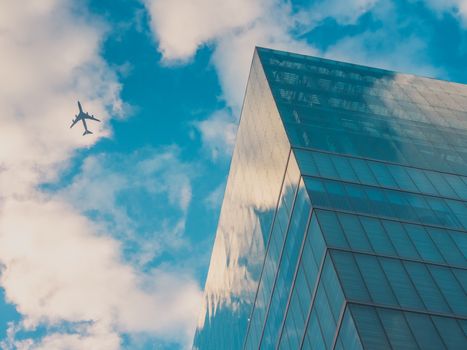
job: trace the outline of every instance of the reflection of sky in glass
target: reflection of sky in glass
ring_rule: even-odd
[[[290,147],[269,90],[257,56],[255,55],[247,91],[229,176],[205,289],[205,310],[201,316],[194,345],[201,348],[225,349],[226,344],[233,349],[240,348],[246,329],[247,319],[255,293],[264,256],[265,249],[287,162]]]
[[[373,243],[372,253],[388,255],[389,247],[395,252],[401,241],[410,241],[420,253],[417,259],[436,260],[423,252],[427,235],[440,246],[440,260],[447,245],[459,252],[457,260],[444,258],[443,264],[465,265],[460,252],[466,244],[462,236],[453,231],[447,243],[445,229],[467,230],[467,87],[463,85],[259,48],[254,59],[241,121],[206,286],[206,312],[200,322],[194,345],[204,348],[242,348],[273,347],[287,341],[296,344],[318,341],[330,347],[339,315],[334,309],[332,327],[320,341],[311,331],[312,325],[323,321],[324,313],[310,305],[310,312],[304,311],[301,319],[284,317],[300,296],[289,290],[299,255],[321,256],[325,251],[311,253],[304,242],[302,250],[288,242],[299,220],[291,213],[298,201],[294,196],[299,172],[304,178],[304,183],[314,208],[320,208],[318,218],[312,217],[310,230],[318,232],[310,238],[305,238],[306,224],[300,224],[300,243],[322,235],[328,246],[339,235],[333,224],[349,225],[345,232],[358,232],[354,223],[361,221],[361,225],[372,225],[366,240],[376,239],[370,233],[380,226],[378,239],[386,242],[379,247]],[[323,284],[318,284],[317,304],[337,307],[326,299],[326,289],[337,290],[336,274],[343,273],[327,267]],[[348,212],[331,220],[325,221],[331,211]],[[427,231],[412,228],[419,224],[432,225]],[[393,224],[394,220],[408,222],[400,229]],[[346,312],[345,325],[356,327]],[[323,260],[319,259],[312,264],[317,271]],[[289,335],[287,340],[278,337],[284,330]],[[317,219],[324,227],[322,234],[317,228]],[[293,333],[298,329],[305,330],[305,335]],[[356,220],[355,212],[365,215]],[[398,257],[405,259],[405,255],[398,250]],[[280,195],[281,182],[284,177],[284,185]],[[356,249],[352,244],[343,249]],[[298,279],[303,269],[297,268]],[[373,221],[365,216],[381,218]],[[294,153],[287,156],[291,146]],[[277,118],[276,105],[280,114]]]
[[[311,57],[307,57],[262,49],[261,55],[267,76],[292,146],[381,160],[452,173],[467,175],[467,89],[465,85],[381,70]]]

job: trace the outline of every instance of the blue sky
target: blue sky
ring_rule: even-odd
[[[351,0],[305,1],[261,0],[90,0],[81,2],[50,0],[21,2],[9,0],[0,3],[0,349],[189,349],[202,302],[202,290],[206,275],[249,67],[255,45],[305,53],[399,71],[467,83],[467,0]],[[104,121],[88,125],[94,134],[83,137],[79,126],[68,129],[80,99],[84,108]]]

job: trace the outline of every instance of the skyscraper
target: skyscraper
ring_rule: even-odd
[[[205,305],[194,340],[194,349],[467,349],[467,85],[414,76],[308,56],[257,48],[254,55],[232,161],[205,289]]]

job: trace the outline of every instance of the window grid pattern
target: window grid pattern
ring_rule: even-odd
[[[255,300],[253,306],[248,327],[246,349],[254,349],[260,342],[262,334],[263,323],[268,309],[269,299],[273,289],[276,272],[281,257],[282,247],[285,240],[290,217],[299,185],[300,178],[297,164],[292,156],[290,156],[287,168],[276,214],[273,224],[269,242]]]
[[[290,145],[266,79],[259,57],[255,54],[247,89],[230,170],[216,234],[213,252],[205,287],[204,305],[200,317],[193,344],[194,349],[214,349],[237,350],[243,345],[252,304],[255,298],[257,282],[262,270],[265,248],[271,228],[290,152]],[[228,277],[218,278],[224,271]],[[297,169],[296,183],[299,178]]]
[[[467,177],[414,168],[357,158],[343,156],[316,151],[295,149],[294,153],[300,166],[302,174],[309,176],[320,177],[365,185],[369,185],[441,197],[467,201]]]
[[[386,75],[373,79],[357,73],[335,79],[318,79],[315,73],[305,76],[278,68],[270,69],[275,63],[265,69],[302,175],[314,210],[301,250],[296,245],[291,255],[284,240],[283,248],[284,270],[280,260],[263,325],[263,333],[259,344],[247,349],[353,349],[394,348],[421,349],[426,344],[419,340],[421,331],[412,329],[412,323],[437,320],[443,325],[450,320],[462,323],[467,316],[467,204],[467,132],[467,121],[462,117],[464,91],[453,85],[447,104],[432,104],[426,97],[442,93],[435,91],[422,78],[416,91],[403,81],[392,85]],[[361,316],[347,305],[371,308],[375,314]],[[355,86],[354,79],[366,80],[362,86]],[[369,328],[372,319],[375,329],[362,329],[362,323]],[[443,339],[441,343],[442,348],[450,348]]]
[[[368,303],[441,314],[467,318],[466,292],[463,288],[467,281],[464,274],[457,273],[456,269],[428,264],[419,263],[392,258],[388,258],[364,254],[330,250],[330,254],[340,278],[347,299],[364,303]]]
[[[260,165],[249,173],[234,165],[228,176],[239,180],[226,192],[225,207],[236,197],[242,204],[255,197],[254,211],[261,207],[269,193],[275,193],[274,202],[255,224],[244,231],[262,239],[261,256],[247,265],[245,275],[250,277],[252,296],[235,305],[251,307],[250,318],[238,320],[246,324],[245,332],[239,331],[239,338],[226,345],[220,333],[215,340],[201,349],[237,348],[240,343],[247,349],[464,349],[467,341],[467,86],[327,60],[258,48],[255,54],[251,78],[261,87],[247,92],[246,111],[250,113],[256,101],[269,100],[257,118],[242,118],[236,156]],[[281,167],[281,184],[256,181],[256,173],[277,173],[269,164],[284,164],[284,148],[290,153],[286,174]],[[265,123],[265,116],[279,111],[279,127]],[[282,150],[275,156],[275,129],[278,135],[285,132],[287,141],[276,145]],[[230,324],[224,321],[223,327],[211,328],[223,333]],[[235,221],[240,210],[232,210],[230,220]],[[265,129],[271,136],[260,142]],[[244,191],[243,183],[249,183],[249,193]]]
[[[467,270],[467,233],[427,226],[404,223],[397,221],[319,209],[314,209],[323,230],[324,239],[329,247],[390,257],[397,257],[403,259],[442,265],[453,266]]]
[[[326,249],[326,245],[323,237],[315,214],[312,214],[311,222],[307,234],[305,243],[300,260],[293,288],[291,295],[284,325],[281,337],[279,341],[279,349],[298,349],[303,335],[309,310],[315,294]]]
[[[339,333],[336,343],[335,348],[337,350],[363,350],[362,344],[356,328],[355,323],[351,314],[348,307],[346,305],[344,316],[340,326]]]
[[[466,116],[467,98],[463,85],[381,71],[367,70],[363,67],[345,66],[350,71],[342,74],[333,74],[334,71],[344,71],[340,63],[326,61],[309,63],[306,58],[279,57],[276,53],[261,50],[262,62],[292,146],[307,147],[344,154],[384,160],[411,166],[467,175],[467,120]],[[302,67],[291,72],[290,64]],[[320,68],[310,70],[309,67],[322,65]]]
[[[277,336],[281,326],[290,290],[293,284],[294,274],[297,262],[306,230],[311,211],[311,205],[303,184],[298,193],[291,221],[279,266],[276,275],[275,283],[269,306],[267,317],[265,320],[263,335],[260,346],[261,349],[268,349],[274,346],[277,340]]]
[[[467,321],[453,318],[399,310],[355,304],[349,303],[347,307],[351,314],[362,344],[364,349],[418,349],[422,350],[429,349],[464,349],[466,342]]]
[[[426,224],[467,231],[467,207],[466,203],[453,200],[380,188],[354,184],[320,178],[306,177],[305,182],[314,206],[338,210],[343,210],[402,220],[422,224]]]

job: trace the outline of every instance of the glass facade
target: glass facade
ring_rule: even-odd
[[[206,286],[206,302],[194,340],[195,349],[467,349],[467,89],[465,85],[262,48],[256,48]]]

